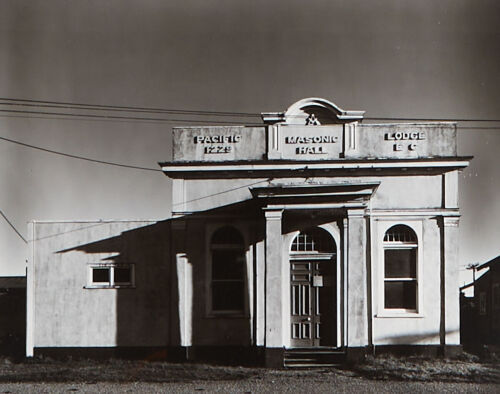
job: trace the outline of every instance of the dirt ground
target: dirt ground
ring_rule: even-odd
[[[124,383],[101,382],[97,383],[12,383],[0,384],[0,392],[5,393],[144,393],[194,393],[198,392],[217,393],[354,393],[478,393],[500,393],[500,384],[488,383],[411,382],[399,381],[376,381],[358,377],[339,375],[334,373],[321,376],[274,376],[254,377],[243,380],[200,381],[167,383],[138,382]]]
[[[500,393],[500,364],[498,359],[480,360],[476,357],[467,355],[455,360],[439,359],[382,357],[370,358],[363,363],[346,367],[305,370],[273,370],[261,368],[234,367],[197,364],[176,364],[164,362],[156,362],[113,360],[108,361],[35,359],[15,361],[6,358],[0,360],[0,393],[66,393],[71,392],[94,393],[120,393],[124,392],[155,393],[171,392],[176,393],[196,392],[271,393],[337,392],[342,393],[436,393]]]

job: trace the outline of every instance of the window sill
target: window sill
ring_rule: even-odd
[[[136,287],[132,285],[89,285],[82,288],[87,289],[135,289]]]
[[[375,315],[376,318],[422,318],[426,317],[421,313],[415,312],[395,312],[385,311]]]

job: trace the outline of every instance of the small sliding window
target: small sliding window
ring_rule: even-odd
[[[97,288],[131,288],[135,287],[135,268],[134,264],[126,263],[121,264],[93,264],[88,266],[88,275],[86,288],[92,289]]]

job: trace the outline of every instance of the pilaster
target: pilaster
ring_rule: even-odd
[[[441,304],[441,345],[460,345],[460,317],[459,294],[459,271],[458,248],[458,234],[459,218],[455,217],[443,217],[442,224],[442,247]]]
[[[186,242],[186,220],[174,219],[171,223],[171,240],[172,266],[175,271],[175,275],[171,275],[171,317],[170,331],[171,329],[170,345],[178,345],[187,347],[192,345],[192,312],[193,306],[192,302],[193,296],[193,287],[192,268],[187,257]],[[173,318],[177,313],[178,319]]]
[[[265,293],[266,264],[265,251],[265,240],[260,238],[255,247],[256,268],[255,283],[255,289],[256,293],[255,302],[255,306],[256,310],[255,315],[255,344],[258,346],[265,346],[265,324],[266,318],[265,314],[266,308],[265,302],[266,298]]]
[[[186,183],[184,179],[172,179],[172,214],[174,218],[182,215],[187,209],[185,201],[186,199],[186,193],[185,189]]]
[[[343,157],[350,157],[356,154],[357,146],[356,141],[357,137],[356,134],[356,130],[357,122],[348,123],[344,124],[343,137]]]
[[[456,170],[454,171],[447,172],[442,175],[443,179],[443,208],[458,209],[458,171]]]
[[[368,299],[366,251],[366,222],[363,209],[348,210],[347,245],[347,316],[347,346],[352,347],[368,346],[368,314],[367,303],[371,301]]]
[[[282,235],[282,210],[273,210],[265,209],[266,229],[265,247],[266,269],[266,277],[265,281],[266,287],[266,309],[265,313],[266,319],[266,328],[265,347],[272,348],[283,347],[283,302],[282,298],[283,288],[283,277],[282,272],[283,258]]]
[[[267,136],[268,140],[267,149],[267,158],[270,160],[281,159],[280,138],[281,140],[281,129],[279,123],[274,125],[269,125],[267,128]]]

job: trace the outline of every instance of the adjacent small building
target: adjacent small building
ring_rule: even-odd
[[[500,345],[500,256],[497,257],[482,264],[477,267],[477,271],[481,276],[476,280],[468,285],[462,287],[463,290],[472,287],[474,288],[474,297],[461,296],[463,317],[462,330],[465,339],[464,344],[487,344]]]
[[[331,353],[352,358],[387,348],[447,353],[459,350],[458,222],[458,173],[468,165],[471,158],[457,156],[455,123],[362,124],[364,111],[345,111],[326,99],[310,98],[295,103],[284,112],[263,113],[263,126],[222,126],[174,128],[172,160],[160,164],[165,174],[172,179],[172,218],[163,221],[71,223],[32,222],[28,276],[28,315],[27,356],[45,352],[126,352],[142,350],[149,355],[190,359],[207,359],[226,356],[238,362],[252,361],[270,366],[292,365],[309,359],[326,360]]]
[[[26,329],[26,277],[14,276],[8,277],[0,277],[0,354],[17,357],[23,356],[25,347]]]

